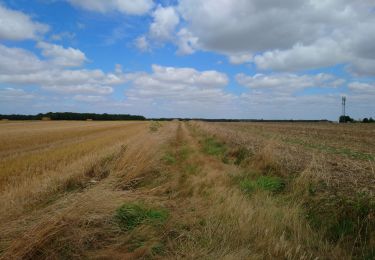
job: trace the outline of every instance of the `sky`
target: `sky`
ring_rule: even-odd
[[[85,112],[135,114],[150,117],[238,118],[279,119],[322,119],[337,120],[341,113],[341,97],[347,97],[347,113],[354,118],[375,117],[375,2],[371,0],[204,0],[0,0],[0,114],[34,114],[44,112]]]

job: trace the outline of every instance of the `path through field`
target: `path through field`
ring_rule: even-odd
[[[264,157],[264,149],[256,152],[242,146],[228,134],[226,143],[220,140],[220,133],[212,130],[211,126],[195,122],[109,122],[105,123],[85,122],[78,123],[64,122],[7,123],[0,128],[0,204],[0,259],[177,259],[181,258],[196,259],[317,259],[350,259],[358,248],[368,255],[367,246],[373,242],[367,239],[367,244],[347,249],[344,240],[330,240],[322,230],[314,229],[306,214],[305,204],[316,179],[309,179],[307,171],[315,167],[311,164],[297,176],[283,177],[286,173],[275,166],[273,161]],[[253,139],[251,143],[260,147],[260,141]],[[319,194],[320,185],[315,192]]]

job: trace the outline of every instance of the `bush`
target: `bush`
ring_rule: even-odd
[[[349,116],[340,116],[339,121],[341,123],[354,122],[354,119]]]

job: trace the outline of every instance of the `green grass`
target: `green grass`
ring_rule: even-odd
[[[309,203],[307,211],[308,212],[307,217],[312,227],[316,229],[325,229],[325,233],[329,240],[335,242],[345,238],[350,239],[356,239],[356,237],[360,237],[362,242],[370,238],[368,237],[375,227],[373,222],[370,220],[371,216],[375,214],[375,202],[371,195],[366,193],[358,193],[355,197],[347,198],[338,197],[322,198],[321,200]]]
[[[177,161],[177,160],[174,155],[173,155],[170,153],[166,153],[163,157],[162,159],[166,164],[171,165],[176,163]]]
[[[163,209],[157,209],[149,208],[141,203],[127,203],[118,208],[115,216],[121,229],[124,230],[131,230],[140,225],[145,223],[148,224],[156,225],[164,223],[168,217],[168,212]]]
[[[208,137],[210,138],[205,138],[202,143],[203,147],[203,152],[207,154],[220,157],[224,155],[226,153],[226,149],[227,150],[225,145],[214,138],[212,137]]]
[[[257,180],[252,180],[248,178],[243,178],[245,179],[240,180],[239,184],[242,191],[248,194],[250,194],[253,192],[257,190],[262,190],[271,192],[275,193],[280,192],[284,189],[285,185],[285,184],[282,179],[281,179],[277,177],[265,176],[261,176],[256,179]]]

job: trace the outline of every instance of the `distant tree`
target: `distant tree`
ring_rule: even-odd
[[[341,123],[355,122],[354,121],[354,119],[349,116],[340,116],[339,121]]]
[[[49,112],[44,114],[41,113],[36,115],[0,115],[0,119],[19,120],[43,120],[47,119],[54,120],[85,120],[89,119],[94,120],[110,121],[117,120],[145,120],[146,118],[142,116],[125,114],[105,114],[83,113],[61,112]]]
[[[364,118],[362,122],[365,123],[375,123],[375,120],[371,117],[369,118]]]

